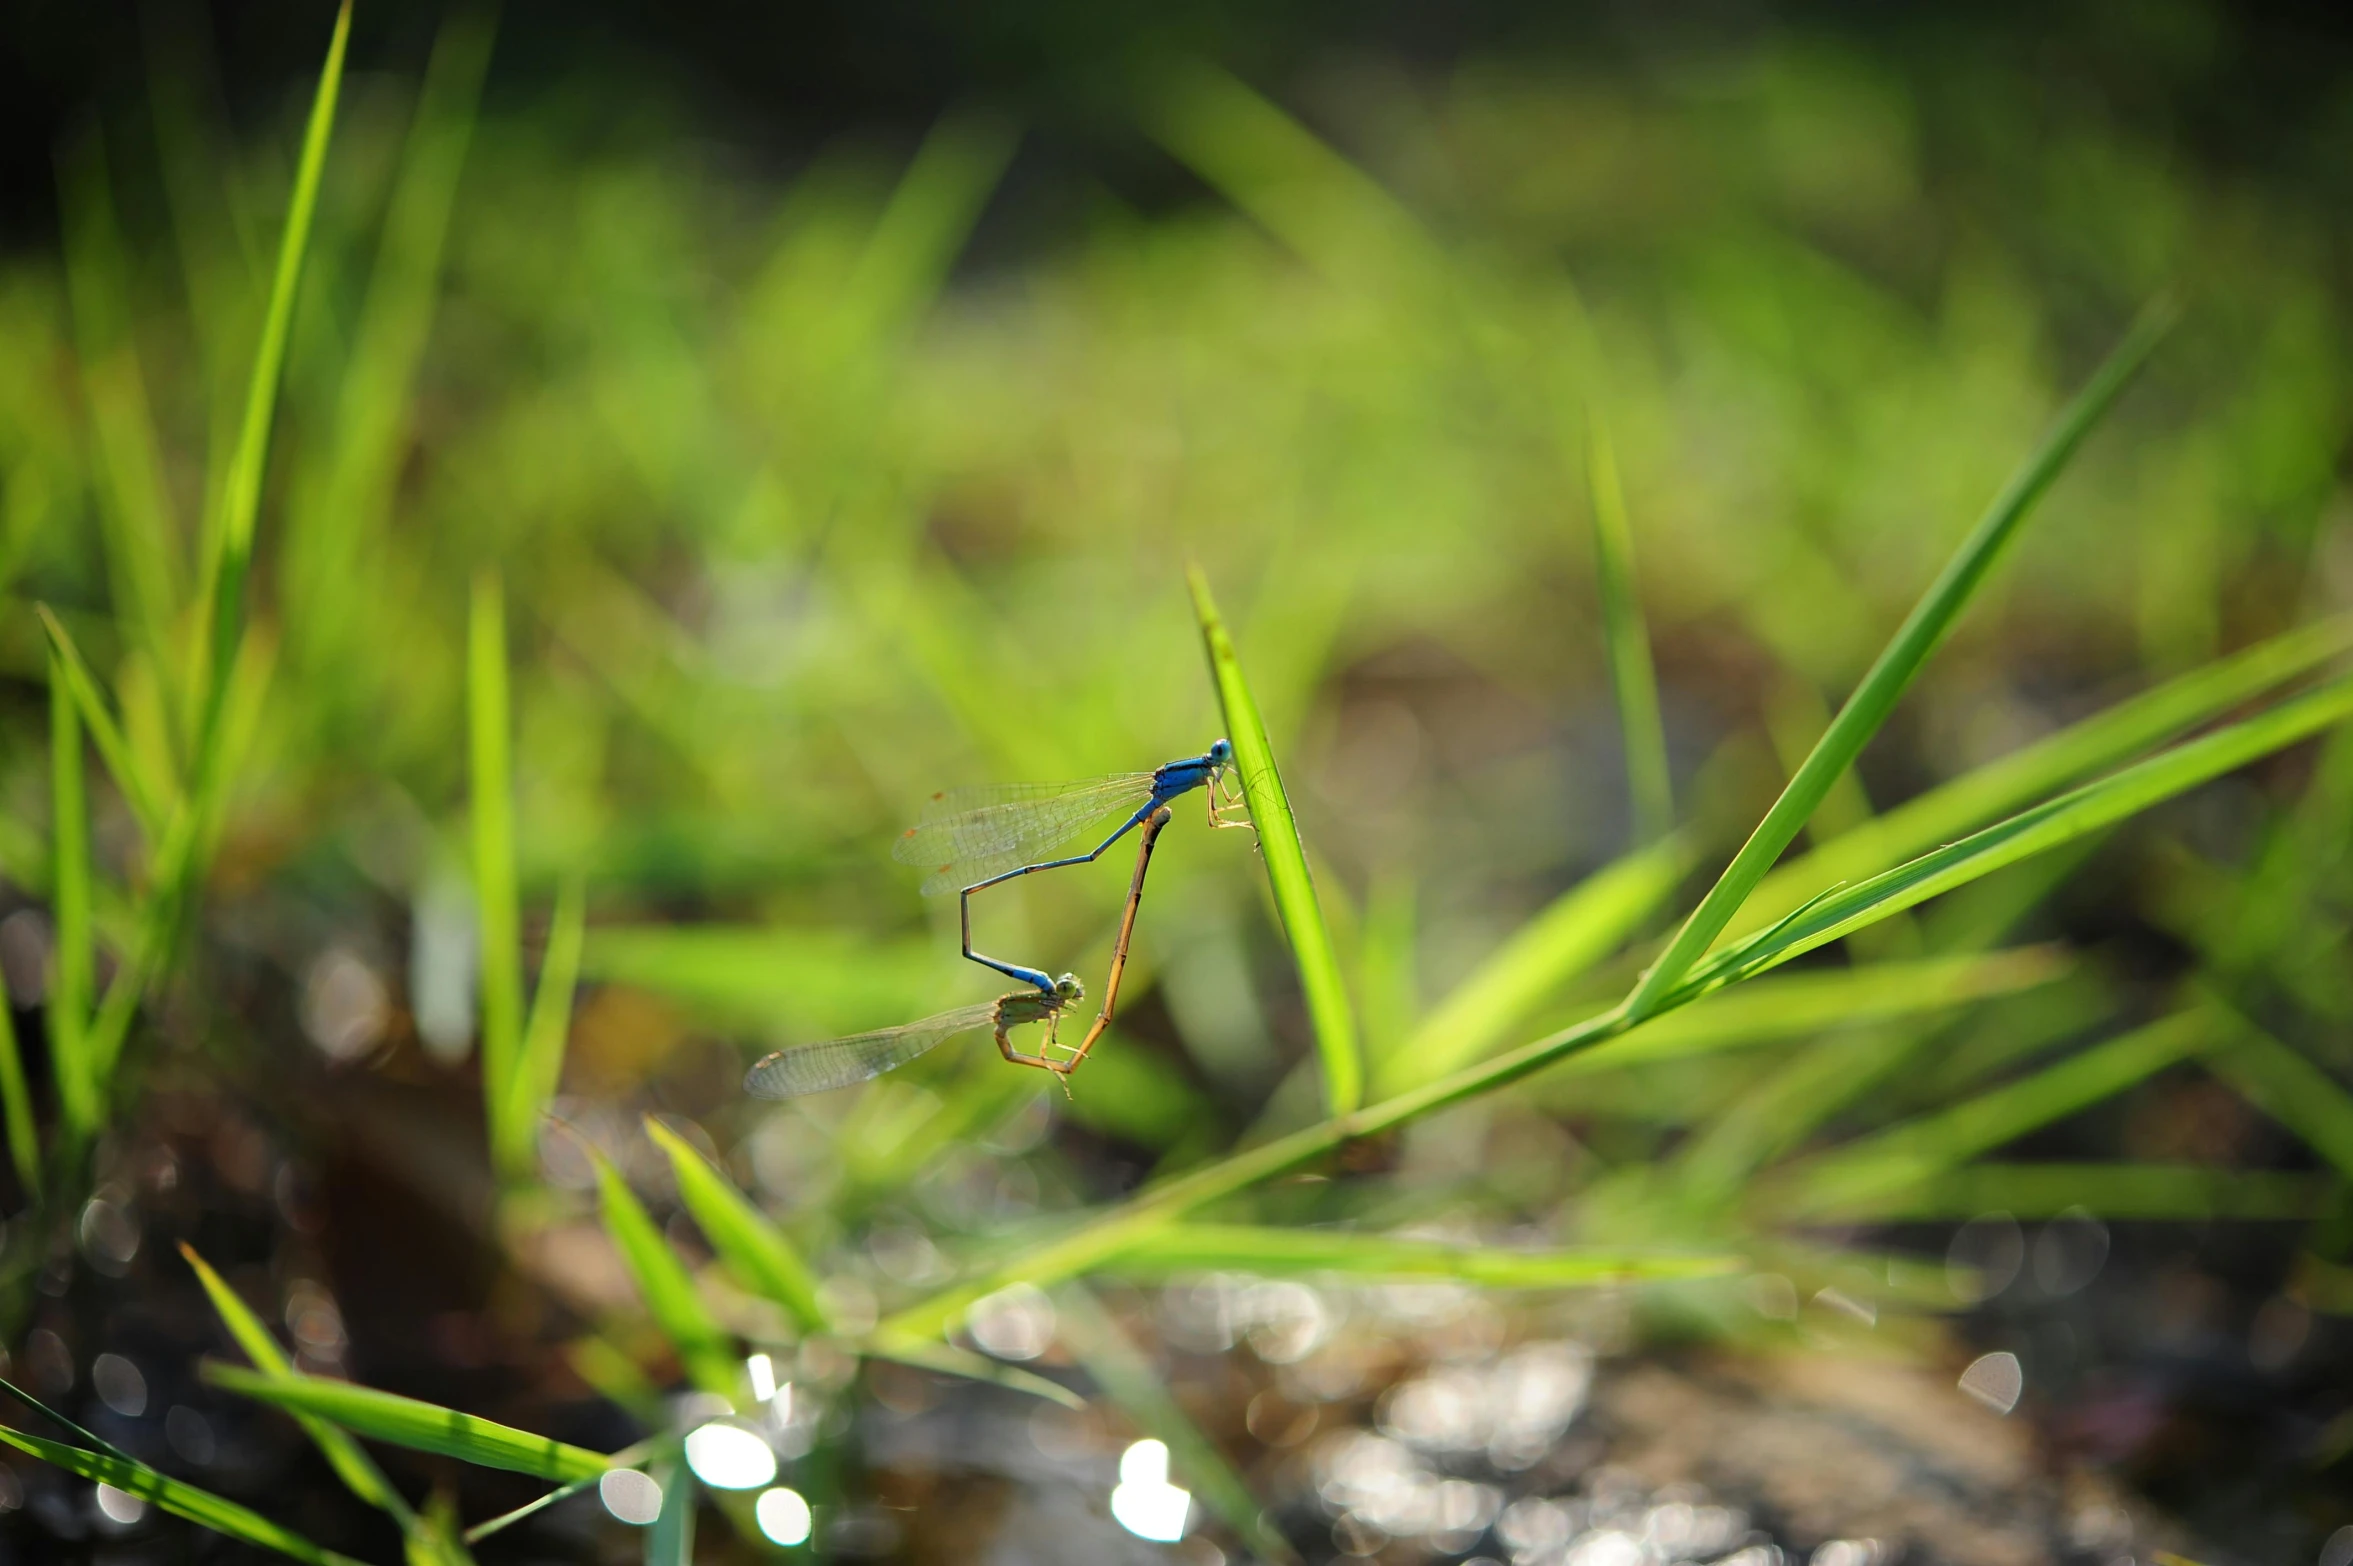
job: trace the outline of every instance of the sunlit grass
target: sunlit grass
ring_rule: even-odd
[[[951,118],[896,172],[850,152],[821,161],[780,199],[678,179],[665,151],[555,164],[523,124],[475,124],[489,35],[470,17],[446,28],[373,194],[330,143],[346,32],[339,21],[262,275],[238,281],[233,202],[206,214],[185,144],[166,166],[191,321],[130,267],[102,147],[68,159],[65,299],[4,280],[80,378],[87,430],[51,431],[5,364],[6,571],[16,673],[46,689],[0,781],[47,804],[46,829],[0,832],[0,869],[49,908],[44,1113],[13,1031],[0,1032],[0,1089],[17,1180],[50,1203],[12,1229],[6,1271],[21,1285],[89,1186],[103,1133],[137,1111],[143,1052],[175,1026],[263,1063],[287,1047],[193,982],[176,1021],[149,1003],[210,958],[209,920],[333,862],[417,914],[453,880],[471,897],[475,1065],[502,1240],[523,1250],[559,1230],[610,1250],[638,1304],[596,1319],[573,1364],[647,1421],[674,1382],[741,1404],[747,1351],[890,1360],[1063,1402],[1098,1392],[1163,1442],[1235,1535],[1280,1555],[1242,1473],[1189,1422],[1090,1282],[1194,1272],[1705,1293],[1745,1267],[1833,1268],[1808,1225],[2092,1209],[2130,1218],[2311,1218],[2326,1193],[2282,1170],[2005,1161],[2009,1145],[2178,1070],[2204,1070],[2353,1174],[2353,1097],[2308,1045],[2347,1004],[2327,980],[2347,838],[2341,741],[2297,808],[2262,824],[2251,870],[2170,850],[2188,896],[2152,899],[2205,959],[2203,983],[2128,990],[2046,912],[2095,843],[2174,831],[2164,805],[2344,722],[2349,621],[2299,615],[2324,590],[2311,453],[2280,457],[2208,365],[2265,277],[2193,323],[2156,407],[2121,400],[2168,325],[2160,304],[2055,412],[2057,347],[2129,318],[2144,280],[2109,278],[2065,314],[2006,271],[1957,256],[1934,307],[1751,212],[1567,249],[1599,282],[1574,293],[1520,194],[1436,222],[1239,82],[1201,66],[1152,77],[1138,118],[1241,214],[1108,215],[1059,253],[947,286],[1017,142],[999,122]],[[973,981],[886,858],[889,839],[932,790],[963,779],[1076,776],[1189,752],[1223,727],[1257,832],[1174,831],[1160,851],[1121,1028],[1053,1111],[1156,1166],[1123,1185],[1056,1143],[1027,1075],[947,1053],[814,1109],[753,1110],[709,1057],[922,1016]],[[347,1433],[576,1488],[616,1463],[651,1465],[667,1497],[647,1558],[688,1560],[699,1485],[663,1448],[604,1456],[470,1414],[295,1372],[252,1308],[195,1265],[253,1372],[213,1366],[213,1384],[295,1413],[348,1486],[440,1559],[464,1558],[453,1524],[399,1494]],[[1526,1172],[1545,1197],[1347,1170],[1340,1156],[1474,1114],[1587,1122],[1611,1155]],[[2175,498],[2180,422],[2269,507],[2303,596],[2148,565],[2219,502]],[[991,908],[1032,948],[1098,972],[1117,886],[1080,872],[1037,878]],[[257,1516],[100,1449],[5,1432],[20,1448],[269,1549],[325,1557]],[[1775,797],[1731,685],[1755,664],[1765,688],[1851,692]],[[1012,1288],[1054,1300],[1075,1367],[1002,1364],[963,1342],[974,1304]],[[1400,1231],[1417,1204],[1487,1233],[1536,1219],[1558,1242],[1500,1250]],[[1950,1304],[1940,1271],[1860,1249],[1902,1311]],[[955,1207],[959,1179],[1003,1165],[1030,1180],[1023,1212]],[[1902,752],[1882,812],[1821,810],[1884,746]],[[938,1267],[886,1280],[869,1264],[877,1232],[916,1226]],[[1669,712],[1715,749],[1683,790],[1668,774]],[[1447,132],[1475,145],[1506,95],[1453,103]],[[2068,700],[2036,705],[2049,645],[2069,648]],[[1576,378],[1609,354],[1607,430]],[[2250,640],[2220,655],[2226,600]]]

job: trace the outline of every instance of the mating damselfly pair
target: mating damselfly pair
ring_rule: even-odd
[[[1239,798],[1228,791],[1233,749],[1222,737],[1201,755],[1168,762],[1155,769],[1069,783],[996,785],[946,791],[934,796],[920,823],[900,836],[893,857],[929,871],[922,889],[927,896],[958,892],[963,956],[1028,986],[1010,994],[907,1024],[777,1051],[752,1066],[745,1079],[746,1091],[762,1097],[795,1097],[860,1083],[906,1063],[952,1038],[987,1029],[1007,1061],[1050,1071],[1066,1084],[1110,1023],[1153,848],[1172,815],[1170,801],[1202,788],[1212,827],[1246,825],[1228,814]],[[1064,1011],[1084,1000],[1085,988],[1074,974],[1051,977],[1042,970],[980,954],[972,948],[971,894],[1036,872],[1091,863],[1139,825],[1143,830],[1098,1015],[1080,1045],[1060,1046],[1057,1027]],[[1051,852],[1115,816],[1123,818],[1093,849],[1054,858]],[[1041,1022],[1047,1033],[1037,1052],[1024,1053],[1009,1038],[1011,1028]]]

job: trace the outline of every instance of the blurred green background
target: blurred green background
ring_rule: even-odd
[[[1433,1010],[1556,897],[1640,847],[1594,565],[1587,444],[1598,419],[1614,444],[1687,857],[1713,874],[2068,394],[2152,295],[2179,286],[2181,324],[1810,830],[1808,844],[2352,599],[2341,22],[2187,6],[1938,19],[1832,11],[1547,20],[1512,9],[1429,23],[1308,11],[1151,24],[1039,10],[739,24],[517,7],[432,22],[361,15],[288,340],[257,535],[250,613],[275,653],[176,975],[134,1034],[107,1128],[67,1191],[135,1191],[158,1235],[223,1220],[154,1185],[155,1152],[254,1128],[326,1216],[251,1184],[255,1229],[215,1235],[278,1285],[323,1278],[363,1380],[458,1404],[562,1384],[577,1338],[661,1381],[664,1350],[631,1337],[628,1295],[550,1238],[591,1230],[591,1166],[562,1132],[545,1137],[540,1204],[495,1211],[473,1050],[481,923],[469,837],[469,595],[504,602],[525,965],[548,945],[549,909],[576,882],[586,938],[555,1115],[675,1209],[667,1165],[636,1129],[645,1111],[676,1116],[812,1253],[887,1307],[1005,1236],[1314,1116],[1310,1026],[1247,834],[1212,834],[1182,807],[1158,853],[1123,1016],[1064,1102],[982,1050],[777,1110],[743,1100],[740,1071],[778,1045],[901,1021],[992,994],[887,849],[936,789],[967,782],[1078,777],[1195,753],[1220,731],[1183,572],[1216,588],[1268,719],[1377,1083],[1408,1084]],[[2028,1380],[2059,1427],[2125,1382],[2181,1415],[2167,1437],[2054,1439],[2217,1530],[2265,1521],[2245,1559],[2311,1559],[2353,1431],[2331,1392],[2346,1351],[2342,1171],[2353,1166],[2345,936],[2353,749],[2295,751],[1944,907],[1860,935],[1821,975],[1909,963],[1689,1046],[1695,1059],[1588,1070],[1412,1127],[1356,1183],[1269,1194],[1248,1216],[1468,1236],[1729,1247],[1797,1276],[1837,1257],[1945,1256],[1951,1224],[2077,1208],[2148,1227],[2122,1238],[2110,1300],[2206,1279],[2194,1330],[2230,1375],[2213,1398],[2149,1370],[2162,1333],[2078,1322]],[[175,777],[197,740],[185,648],[326,20],[156,12],[134,27],[34,11],[24,29],[0,285],[0,952],[45,1129],[54,1117],[40,1010],[56,979],[48,605],[104,680],[130,757]],[[1914,1129],[2210,988],[2277,1034],[2307,1075],[2209,1070],[2169,1049],[1902,1168]],[[1099,974],[1124,878],[1115,868],[1025,882],[982,904],[986,948]],[[1600,1010],[1707,878],[1634,911],[1619,940],[1500,1005],[1463,1060]],[[92,800],[101,953],[128,949],[149,875],[135,804],[118,787]],[[104,1311],[62,1285],[22,1190],[11,1330]],[[1736,1292],[1662,1306],[1670,1338],[1757,1329]]]

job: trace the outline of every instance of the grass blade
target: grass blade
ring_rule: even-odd
[[[2250,1103],[2291,1130],[2345,1176],[2353,1179],[2353,1095],[2309,1059],[2211,996],[2207,1002],[2226,1023],[2204,1054],[2204,1063]]]
[[[1269,1524],[1246,1483],[1177,1402],[1146,1355],[1135,1346],[1090,1291],[1079,1285],[1058,1291],[1055,1297],[1064,1337],[1103,1393],[1143,1430],[1170,1448],[1172,1476],[1190,1480],[1204,1503],[1240,1535],[1261,1558],[1295,1563],[1299,1558],[1286,1539]]]
[[[350,2],[340,6],[328,52],[309,115],[238,436],[223,484],[219,514],[207,543],[199,636],[194,665],[204,676],[195,686],[206,694],[197,750],[199,756],[211,746],[227,681],[243,631],[245,591],[275,405],[327,147],[335,117],[351,19]]]
[[[662,1495],[662,1505],[654,1522],[646,1529],[645,1566],[693,1566],[697,1492],[692,1472],[683,1461],[673,1461],[652,1471]]]
[[[1691,974],[1686,990],[1753,974],[1834,941],[1856,929],[2107,826],[2353,716],[2353,675],[2298,695],[2254,717],[2213,732],[2025,812],[1855,886],[1829,893],[1772,929],[1717,954]]]
[[[134,642],[162,663],[170,657],[163,637],[179,608],[179,545],[163,455],[135,339],[129,293],[130,266],[115,210],[103,134],[93,126],[62,153],[58,173],[67,284],[79,367],[94,441],[95,489],[112,606]]]
[[[1864,879],[2084,779],[2097,775],[2310,671],[2353,646],[2353,616],[2340,616],[2276,636],[2111,707],[1928,792],[1833,840],[1768,876],[1728,928],[1734,934],[1748,933],[1781,918],[1826,887]]]
[[[29,1086],[25,1075],[13,1019],[13,1004],[0,987],[0,1101],[12,1164],[26,1196],[37,1204],[42,1190],[40,1147]]]
[[[682,1199],[718,1255],[748,1289],[783,1306],[806,1332],[830,1331],[830,1319],[819,1298],[817,1278],[787,1237],[693,1146],[650,1115],[645,1122],[646,1132],[670,1159]]]
[[[1850,766],[1980,587],[2027,514],[2165,334],[2176,312],[2168,300],[2145,310],[2028,461],[2008,483],[1895,634],[1768,813],[1627,1001],[1630,1014],[1639,1019],[1655,1011],[1716,939],[1802,827],[1838,776]]]
[[[314,1415],[298,1412],[293,1416],[318,1447],[343,1483],[360,1499],[392,1515],[407,1533],[415,1532],[416,1514],[349,1434]],[[196,1274],[222,1322],[258,1371],[278,1379],[298,1374],[268,1329],[192,1246],[182,1242],[180,1252]]]
[[[535,1168],[540,1122],[560,1083],[584,941],[585,892],[578,878],[568,879],[559,892],[537,988],[517,1059],[494,1128],[494,1153],[508,1180],[528,1181]]]
[[[496,574],[485,570],[474,579],[470,608],[467,673],[473,878],[478,913],[481,1008],[480,1070],[488,1117],[496,1135],[514,1076],[522,1024],[519,919],[514,833],[508,670],[502,589]]]
[[[1604,423],[1597,413],[1589,423],[1586,469],[1594,537],[1597,583],[1602,610],[1609,666],[1623,733],[1629,790],[1637,841],[1648,844],[1665,838],[1674,825],[1671,777],[1649,637],[1637,592],[1633,543],[1614,448]]]
[[[406,139],[347,362],[341,368],[332,440],[322,462],[295,488],[287,555],[288,598],[303,611],[294,628],[305,653],[322,645],[347,646],[371,607],[360,546],[380,529],[392,503],[414,386],[431,332],[451,212],[470,145],[495,27],[484,7],[454,7],[438,32]]]
[[[633,1192],[608,1160],[591,1148],[605,1227],[631,1274],[655,1322],[699,1387],[725,1397],[733,1394],[739,1371],[730,1338],[711,1315],[687,1270]]]
[[[69,1136],[78,1143],[102,1129],[104,1085],[91,1057],[89,1034],[95,961],[90,827],[79,710],[58,653],[53,646],[49,656],[52,764],[53,904],[55,923],[54,969],[45,1010],[61,1112]]]
[[[236,1540],[319,1566],[362,1566],[350,1558],[325,1549],[223,1497],[166,1476],[131,1460],[50,1441],[0,1425],[0,1441],[78,1476],[135,1495],[161,1509]]]
[[[2066,1060],[1950,1108],[1847,1144],[1794,1177],[1788,1199],[1769,1204],[1803,1217],[1911,1186],[2116,1093],[2197,1051],[2221,1026],[2211,1011],[2194,1007],[2096,1045]]]
[[[1275,764],[1266,729],[1204,575],[1196,568],[1189,573],[1193,596],[1239,777],[1266,866],[1277,911],[1293,953],[1314,1032],[1329,1113],[1344,1114],[1356,1108],[1363,1098],[1363,1072],[1350,1005],[1329,932],[1317,900],[1296,823]]]
[[[1565,1059],[1545,1073],[1544,1082],[1663,1060],[1714,1052],[1941,1011],[2055,982],[2072,970],[2063,947],[2027,947],[1995,954],[1877,964],[1761,980],[1713,995],[1707,1003],[1662,1014],[1635,1031]]]
[[[1998,1210],[2023,1219],[2049,1218],[2076,1207],[2108,1220],[2273,1221],[2308,1219],[2320,1215],[2329,1199],[2328,1181],[2315,1175],[2166,1164],[1979,1164],[1940,1172],[1913,1183],[1813,1209],[1814,1217],[1841,1222],[1908,1222],[1962,1220]]]
[[[1276,1277],[1330,1273],[1389,1278],[1439,1277],[1498,1288],[1564,1288],[1715,1276],[1741,1269],[1745,1260],[1735,1255],[1644,1251],[1602,1247],[1523,1251],[1337,1230],[1188,1223],[1163,1227],[1120,1254],[1110,1266],[1121,1275],[1156,1278],[1193,1271],[1235,1269]]]
[[[126,741],[97,684],[64,625],[46,605],[36,605],[36,612],[50,643],[52,672],[63,680],[100,755],[151,844],[159,841],[167,815],[163,795]]]
[[[525,1474],[558,1483],[599,1476],[614,1464],[608,1456],[437,1405],[349,1383],[295,1373],[277,1376],[206,1360],[200,1373],[208,1384],[294,1413],[314,1415],[363,1437],[453,1458],[478,1466]]]
[[[1400,1049],[1379,1063],[1373,1097],[1381,1099],[1440,1077],[1493,1049],[1533,1009],[1615,950],[1665,904],[1689,865],[1689,845],[1673,838],[1633,853],[1573,886],[1511,936],[1424,1018]]]
[[[1083,1410],[1087,1405],[1084,1399],[1056,1381],[980,1354],[931,1339],[875,1335],[860,1345],[863,1353],[969,1380],[987,1383],[1040,1398],[1074,1410]]]

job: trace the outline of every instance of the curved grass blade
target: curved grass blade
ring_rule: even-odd
[[[78,1144],[103,1128],[104,1080],[94,1061],[90,1038],[95,962],[90,828],[79,707],[70,690],[60,655],[53,645],[49,657],[52,764],[52,894],[55,925],[54,967],[45,1008],[53,1067],[62,1116],[69,1137]]]
[[[244,600],[276,398],[282,377],[288,337],[327,148],[334,121],[351,21],[350,0],[339,7],[331,42],[308,119],[238,437],[222,487],[219,513],[208,534],[194,664],[200,675],[192,684],[204,701],[195,752],[200,759],[212,749],[245,621]]]
[[[313,1415],[298,1412],[293,1415],[346,1486],[362,1500],[394,1516],[406,1534],[415,1535],[417,1516],[373,1461],[346,1432]],[[297,1372],[267,1328],[191,1245],[182,1242],[180,1252],[195,1273],[223,1323],[258,1371],[275,1378],[293,1377]]]
[[[650,1115],[645,1121],[645,1131],[670,1160],[682,1199],[716,1252],[747,1288],[785,1308],[805,1332],[830,1331],[830,1319],[819,1298],[817,1278],[788,1238],[690,1144]]]
[[[295,1373],[278,1377],[207,1360],[200,1369],[206,1383],[290,1412],[314,1415],[363,1437],[453,1458],[479,1466],[530,1475],[559,1483],[597,1477],[615,1464],[612,1457],[433,1404],[353,1384]]]
[[[1318,902],[1297,827],[1274,760],[1266,729],[1204,575],[1197,567],[1189,570],[1190,584],[1239,777],[1266,866],[1276,908],[1292,950],[1315,1035],[1328,1113],[1346,1114],[1363,1100],[1363,1071],[1350,1004],[1329,933]]]
[[[1628,999],[1628,1010],[1637,1019],[1655,1012],[1712,945],[1841,775],[1883,724],[1898,700],[1980,587],[2027,515],[2168,330],[2177,311],[2169,297],[2146,309],[2035,452],[2008,483],[1895,634],[1760,824]]]
[[[1940,1172],[1912,1184],[1857,1196],[1811,1210],[1816,1217],[1838,1222],[1962,1221],[1988,1212],[2007,1212],[2022,1220],[2055,1217],[2073,1207],[2107,1220],[2206,1221],[2297,1221],[2321,1216],[2329,1200],[2329,1181],[2316,1175],[2266,1170],[2248,1171],[2187,1164],[1978,1163]]]
[[[653,1524],[647,1528],[644,1557],[647,1566],[693,1566],[697,1494],[693,1471],[682,1461],[671,1461],[650,1471],[662,1494],[662,1506]]]
[[[1589,419],[1586,469],[1595,552],[1597,584],[1603,615],[1607,656],[1622,729],[1630,797],[1638,842],[1649,843],[1663,839],[1674,827],[1671,777],[1650,642],[1636,586],[1633,544],[1615,453],[1604,421],[1596,411]]]
[[[1511,936],[1423,1019],[1403,1045],[1375,1071],[1376,1100],[1436,1079],[1489,1051],[1530,1011],[1615,950],[1663,906],[1689,866],[1690,846],[1677,838],[1636,851],[1573,886]]]
[[[638,1287],[651,1315],[697,1385],[722,1397],[735,1392],[738,1370],[731,1339],[712,1316],[687,1270],[621,1176],[599,1152],[588,1149],[595,1170],[604,1225]]]
[[[2353,615],[2342,615],[2286,632],[2121,702],[1927,792],[1837,837],[1768,876],[1727,928],[1742,936],[1781,918],[1825,887],[1867,878],[2050,794],[2134,758],[2353,649]]]
[[[1750,1046],[1946,1010],[2056,982],[2073,969],[2064,947],[2043,946],[1979,955],[1863,965],[1846,969],[1804,972],[1760,980],[1711,997],[1707,1005],[1678,1008],[1625,1035],[1563,1059],[1542,1077],[1544,1082],[1659,1061]]]
[[[601,1475],[575,1479],[515,1508],[465,1530],[462,1536],[463,1545],[471,1545],[505,1530],[552,1506],[572,1497],[597,1482]],[[633,1468],[675,1451],[676,1437],[665,1436],[642,1441],[632,1447],[613,1454],[609,1460],[611,1468]]]
[[[2353,717],[2353,676],[2346,676],[2292,698],[2256,716],[2208,734],[2041,805],[1864,882],[1827,893],[1760,936],[1725,949],[1691,972],[1682,989],[1702,988],[1758,973],[1842,937],[1851,931],[2015,863],[2118,822],[2168,798]]]
[[[1344,1231],[1263,1226],[1185,1223],[1169,1225],[1114,1257],[1109,1269],[1128,1276],[1157,1278],[1192,1271],[1235,1269],[1277,1277],[1331,1273],[1392,1278],[1438,1277],[1502,1288],[1564,1288],[1717,1276],[1744,1268],[1746,1259],[1735,1255],[1633,1250],[1603,1247],[1524,1251]]]
[[[2255,1107],[2290,1129],[2347,1178],[2353,1178],[2353,1096],[2317,1065],[2236,1010],[2208,993],[2205,1002],[2224,1025],[2202,1057],[2207,1067]]]
[[[126,740],[68,630],[46,604],[34,606],[51,646],[53,676],[62,678],[102,759],[151,845],[161,837],[167,814],[164,801]]]
[[[516,884],[508,665],[502,588],[496,573],[486,570],[475,576],[470,604],[467,667],[472,858],[479,933],[479,975],[481,1019],[480,1070],[488,1117],[497,1137],[521,1045],[522,997],[518,896]]]
[[[1804,1216],[1907,1188],[2119,1092],[2196,1051],[2223,1026],[2208,1008],[2193,1007],[2098,1044],[2047,1068],[1952,1107],[1872,1135],[1835,1150],[1789,1180],[1786,1197],[1765,1199],[1775,1209]]]
[[[3,1113],[12,1164],[26,1194],[37,1203],[42,1192],[40,1148],[29,1087],[25,1075],[13,1020],[13,1007],[0,994],[0,1109]]]
[[[326,1549],[223,1497],[166,1476],[126,1458],[98,1453],[32,1436],[0,1424],[0,1441],[85,1479],[108,1485],[227,1537],[317,1566],[362,1566],[351,1558]]]
[[[873,1356],[966,1379],[1004,1387],[1075,1410],[1083,1410],[1088,1406],[1082,1397],[1051,1379],[934,1339],[878,1334],[859,1344],[861,1351]]]
[[[494,1127],[499,1163],[513,1181],[527,1180],[534,1170],[540,1123],[561,1079],[585,935],[585,891],[577,877],[567,879],[558,894],[538,983],[516,1061]]]

